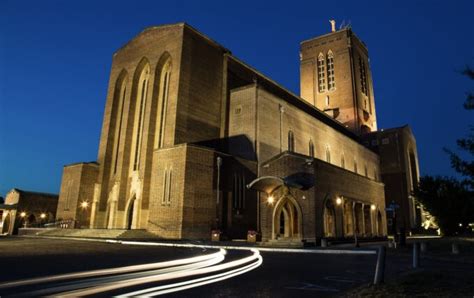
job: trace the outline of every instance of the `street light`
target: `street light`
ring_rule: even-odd
[[[88,201],[83,201],[84,202],[81,202],[80,206],[82,206],[80,207],[84,209],[88,208],[89,204]]]
[[[336,200],[336,204],[339,205],[341,205],[342,204],[342,200],[339,196]]]
[[[371,210],[374,211],[376,210],[376,207],[373,203],[371,206]]]
[[[41,219],[45,219],[46,218],[46,214],[45,213],[41,213],[40,216]]]
[[[20,215],[21,219],[22,218],[26,217],[26,212],[21,212]]]

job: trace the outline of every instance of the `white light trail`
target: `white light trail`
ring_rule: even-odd
[[[0,289],[42,283],[59,281],[73,279],[116,274],[140,271],[163,268],[195,263],[210,260],[214,260],[217,258],[223,257],[227,252],[221,248],[218,252],[195,257],[180,259],[169,261],[154,263],[113,268],[79,272],[75,273],[55,275],[8,282],[0,283]]]
[[[206,268],[202,268],[184,271],[179,271],[156,275],[114,282],[90,288],[56,294],[55,296],[68,297],[74,297],[90,295],[99,293],[142,284],[161,281],[198,275],[210,273],[229,269],[246,264],[253,261],[261,259],[259,251],[255,249],[252,249],[253,255],[226,263],[211,266]]]

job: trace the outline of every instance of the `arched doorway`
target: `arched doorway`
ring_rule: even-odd
[[[32,214],[28,216],[28,224],[29,226],[37,224],[36,223],[36,218],[34,214]]]
[[[2,234],[8,234],[10,232],[11,220],[11,216],[8,212],[3,222]]]
[[[131,228],[132,230],[133,223],[134,213],[136,197],[134,196],[129,202],[127,211],[126,216],[126,224],[125,228],[130,230]]]
[[[327,201],[324,207],[324,233],[325,237],[335,237],[336,235],[336,220],[335,209],[333,204],[331,200],[327,200]]]
[[[302,216],[301,211],[297,203],[293,198],[289,196],[284,196],[276,205],[273,214],[273,239],[282,238],[296,238],[298,239],[302,237],[301,229],[302,227]]]

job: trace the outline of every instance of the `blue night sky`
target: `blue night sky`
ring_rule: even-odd
[[[239,58],[299,95],[299,42],[330,31],[329,19],[350,20],[355,33],[368,45],[374,79],[375,97],[379,129],[410,124],[417,139],[421,174],[455,175],[443,150],[444,145],[455,149],[455,140],[465,135],[474,117],[462,108],[466,91],[474,87],[471,81],[458,73],[467,64],[474,65],[474,27],[472,23],[474,1],[267,1],[122,1],[4,1],[0,2],[0,196],[13,187],[46,192],[59,192],[63,165],[75,162],[96,160],[112,55],[116,50],[148,26],[185,21],[229,49]]]

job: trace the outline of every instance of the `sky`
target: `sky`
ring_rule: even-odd
[[[474,27],[472,23],[474,1],[463,0],[441,1],[256,1],[88,1],[28,1],[0,0],[0,197],[13,188],[59,193],[63,166],[70,163],[96,160],[112,56],[114,52],[146,27],[184,21],[229,49],[237,57],[295,93],[299,95],[299,42],[329,32],[330,28],[329,20],[350,22],[354,32],[367,44],[374,82],[375,102],[379,128],[389,128],[409,124],[416,135],[421,175],[455,175],[443,147],[456,148],[455,139],[465,136],[474,116],[462,108],[466,92],[474,89],[474,83],[459,73],[467,65],[474,66]]]

